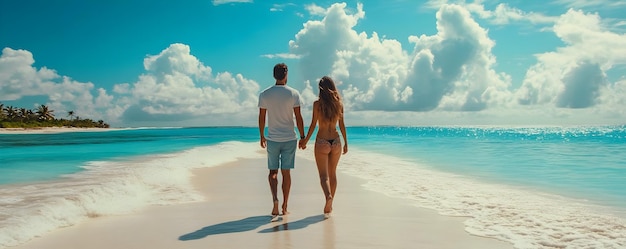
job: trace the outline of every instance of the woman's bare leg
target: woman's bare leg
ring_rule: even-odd
[[[328,165],[328,161],[329,157],[327,151],[322,149],[318,149],[316,145],[315,152],[315,157],[319,175],[320,179],[320,183],[325,196],[326,202],[324,209],[324,213],[330,213],[332,210],[332,197],[330,185],[329,180]]]
[[[328,172],[329,180],[331,195],[333,197],[335,197],[335,193],[337,188],[337,176],[336,172],[338,163],[341,156],[341,145],[337,146],[333,146],[330,153],[328,157]]]
[[[339,159],[341,155],[341,146],[333,146],[330,152],[327,157],[328,162],[328,166],[327,166],[329,182],[330,192],[332,198],[327,198],[325,208],[323,212],[328,213],[332,212],[332,206],[337,186],[337,178],[336,171]]]

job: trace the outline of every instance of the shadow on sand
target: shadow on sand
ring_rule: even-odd
[[[226,222],[205,227],[197,231],[180,236],[178,240],[184,241],[195,240],[204,238],[211,235],[242,232],[247,231],[253,230],[257,228],[262,225],[270,223],[271,217],[272,216],[266,215],[262,216],[254,216],[246,218],[239,220]]]
[[[277,225],[273,227],[261,230],[259,233],[267,233],[283,231],[288,230],[295,230],[304,228],[308,226],[325,220],[325,219],[324,215],[314,215],[316,216],[312,216],[304,218],[303,219],[291,222],[287,222]]]

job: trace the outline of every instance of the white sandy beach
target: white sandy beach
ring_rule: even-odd
[[[266,163],[264,159],[247,159],[219,166],[195,170],[194,184],[206,197],[206,201],[178,205],[150,207],[135,214],[95,218],[78,225],[57,230],[14,248],[19,249],[89,248],[93,249],[132,248],[170,249],[175,248],[433,248],[514,248],[511,244],[493,239],[473,236],[464,231],[463,218],[442,216],[433,211],[403,204],[401,200],[363,189],[360,185],[365,183],[360,179],[343,174],[339,174],[339,182],[332,218],[324,220],[322,213],[323,198],[314,162],[298,156],[292,176],[293,182],[289,208],[291,213],[277,222],[270,222],[271,198],[267,181]]]

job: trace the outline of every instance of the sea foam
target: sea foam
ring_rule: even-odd
[[[615,210],[585,201],[537,191],[533,189],[481,181],[466,176],[440,171],[432,167],[396,157],[351,148],[350,153],[342,157],[339,166],[340,171],[367,180],[366,189],[383,193],[409,202],[413,205],[435,210],[443,215],[465,217],[469,218],[465,221],[466,231],[474,235],[493,238],[512,243],[517,248],[626,248],[626,222],[623,211]]]
[[[156,155],[111,161],[90,162],[84,165],[85,170],[75,174],[68,175],[59,180],[25,185],[4,185],[0,190],[0,248],[18,245],[55,229],[74,225],[92,217],[127,214],[134,212],[151,205],[164,205],[202,201],[204,197],[191,186],[192,169],[216,166],[225,163],[235,161],[239,158],[251,158],[262,157],[257,143],[227,142],[213,146],[199,147],[178,153]]]

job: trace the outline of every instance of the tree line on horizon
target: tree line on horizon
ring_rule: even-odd
[[[33,128],[56,127],[96,128],[108,128],[111,126],[102,120],[95,121],[91,119],[81,119],[80,117],[75,115],[74,111],[68,111],[68,115],[69,119],[60,118],[60,119],[55,118],[53,109],[52,111],[47,105],[41,105],[35,109],[20,108],[11,106],[6,106],[2,103],[0,103],[0,128]]]

